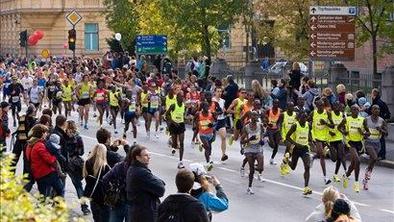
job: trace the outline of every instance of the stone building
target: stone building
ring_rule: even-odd
[[[72,52],[67,47],[68,31],[72,26],[66,19],[66,15],[75,9],[82,17],[80,21],[75,27],[77,32],[76,47],[76,55],[85,55],[96,56],[101,55],[109,49],[105,39],[111,36],[112,32],[107,27],[105,21],[103,0],[0,0],[0,54],[4,54],[9,53],[15,55],[25,55],[25,50],[19,46],[19,33],[24,30],[28,30],[28,35],[32,34],[36,30],[42,30],[45,36],[34,46],[28,46],[28,55],[39,55],[42,49],[48,49],[51,55],[60,56],[64,55],[71,56]]]

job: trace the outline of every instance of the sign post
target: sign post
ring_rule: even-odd
[[[141,55],[142,54],[154,54],[158,55],[167,54],[167,36],[163,35],[138,35],[136,38],[136,50],[137,54]]]
[[[79,22],[82,18],[82,16],[75,10],[73,10],[73,11],[66,15],[66,19],[72,26],[72,31],[73,29],[76,34],[76,32],[75,27],[78,22],[79,24]],[[71,51],[73,51],[73,59],[75,59],[75,48]],[[73,40],[76,41],[76,39]],[[76,43],[75,44],[76,46]]]
[[[310,6],[310,31],[309,42],[310,46],[309,55],[311,60],[316,61],[353,61],[355,53],[355,25],[356,7],[319,6]]]

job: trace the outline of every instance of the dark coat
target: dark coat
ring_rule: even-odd
[[[130,205],[129,214],[129,218],[134,222],[155,222],[157,218],[157,212],[160,202],[159,198],[163,196],[165,191],[165,183],[160,179],[152,174],[150,170],[143,164],[137,161],[131,165],[127,172],[126,185],[127,199]]]
[[[231,82],[227,87],[226,86],[224,90],[225,92],[224,97],[225,103],[225,107],[228,108],[231,104],[233,100],[237,98],[238,90],[238,86],[235,82]]]
[[[62,129],[57,126],[52,130],[52,133],[50,134],[57,134],[60,138],[60,142],[59,144],[61,148],[60,149],[60,154],[64,157],[59,160],[63,170],[66,171],[67,171],[67,163],[69,159],[69,153],[66,146],[66,141],[68,140],[68,136],[63,129]],[[63,160],[65,161],[60,161]]]
[[[188,194],[178,193],[180,194],[176,194],[168,196],[159,207],[158,214],[158,218],[157,222],[166,221],[166,217],[168,213],[175,208],[178,208],[182,217],[182,222],[208,222],[209,220],[206,210],[202,203],[197,199]]]
[[[370,108],[367,111],[368,114],[371,114],[373,104],[374,105],[378,105],[380,109],[380,114],[379,116],[385,120],[389,119],[391,118],[391,114],[389,109],[386,103],[382,100],[380,96],[377,96],[376,98],[372,100],[372,104]]]
[[[107,149],[107,161],[109,165],[111,168],[115,166],[115,164],[116,164],[124,160],[124,157],[116,152],[118,149],[118,147],[114,146],[110,146],[106,145]],[[124,145],[124,150],[126,153],[127,154],[129,152],[130,146],[128,145]]]
[[[95,189],[94,188],[95,184],[97,180],[93,173],[94,160],[92,159],[86,161],[86,168],[88,175],[85,179],[86,183],[86,185],[84,191],[84,196],[89,197],[90,197],[90,195],[94,202],[104,205],[104,199],[105,193],[104,188],[102,183],[102,179],[106,173],[110,172],[110,168],[107,164],[104,168],[103,166],[100,176],[99,181]]]

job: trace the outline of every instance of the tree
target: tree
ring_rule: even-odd
[[[204,55],[207,56],[209,65],[211,62],[211,57],[219,45],[219,35],[217,31],[217,27],[224,26],[228,26],[234,23],[241,11],[245,2],[244,0],[181,0],[183,1],[175,0],[162,0],[161,5],[165,18],[173,24],[175,29],[179,29],[188,33],[188,37],[192,37],[198,40]]]
[[[372,47],[373,67],[373,75],[377,74],[377,62],[379,55],[383,55],[385,53],[393,53],[394,45],[394,27],[393,22],[394,4],[392,1],[384,0],[345,0],[345,4],[352,6],[358,6],[359,12],[357,18],[357,37],[358,45],[362,45],[371,40]],[[382,40],[382,43],[380,47],[378,45],[378,40]]]
[[[122,37],[121,41],[121,45],[123,48],[123,50],[127,50],[133,53],[134,51],[134,42],[135,38],[138,33],[138,13],[136,9],[137,5],[137,0],[132,2],[128,0],[104,0],[104,4],[107,8],[105,13],[106,17],[106,21],[109,28],[116,33],[121,33]],[[110,38],[107,42],[111,42]]]

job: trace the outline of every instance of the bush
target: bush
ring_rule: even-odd
[[[22,188],[25,182],[23,175],[14,175],[11,169],[12,169],[11,164],[13,160],[13,155],[3,155],[0,159],[1,172],[0,173],[0,217],[2,222],[19,221],[26,221],[31,222],[35,221],[40,222],[44,222],[48,221],[55,222],[82,221],[84,221],[80,218],[71,219],[69,210],[63,198],[59,197],[52,199],[47,199],[44,203],[42,198],[39,194],[33,195]]]

